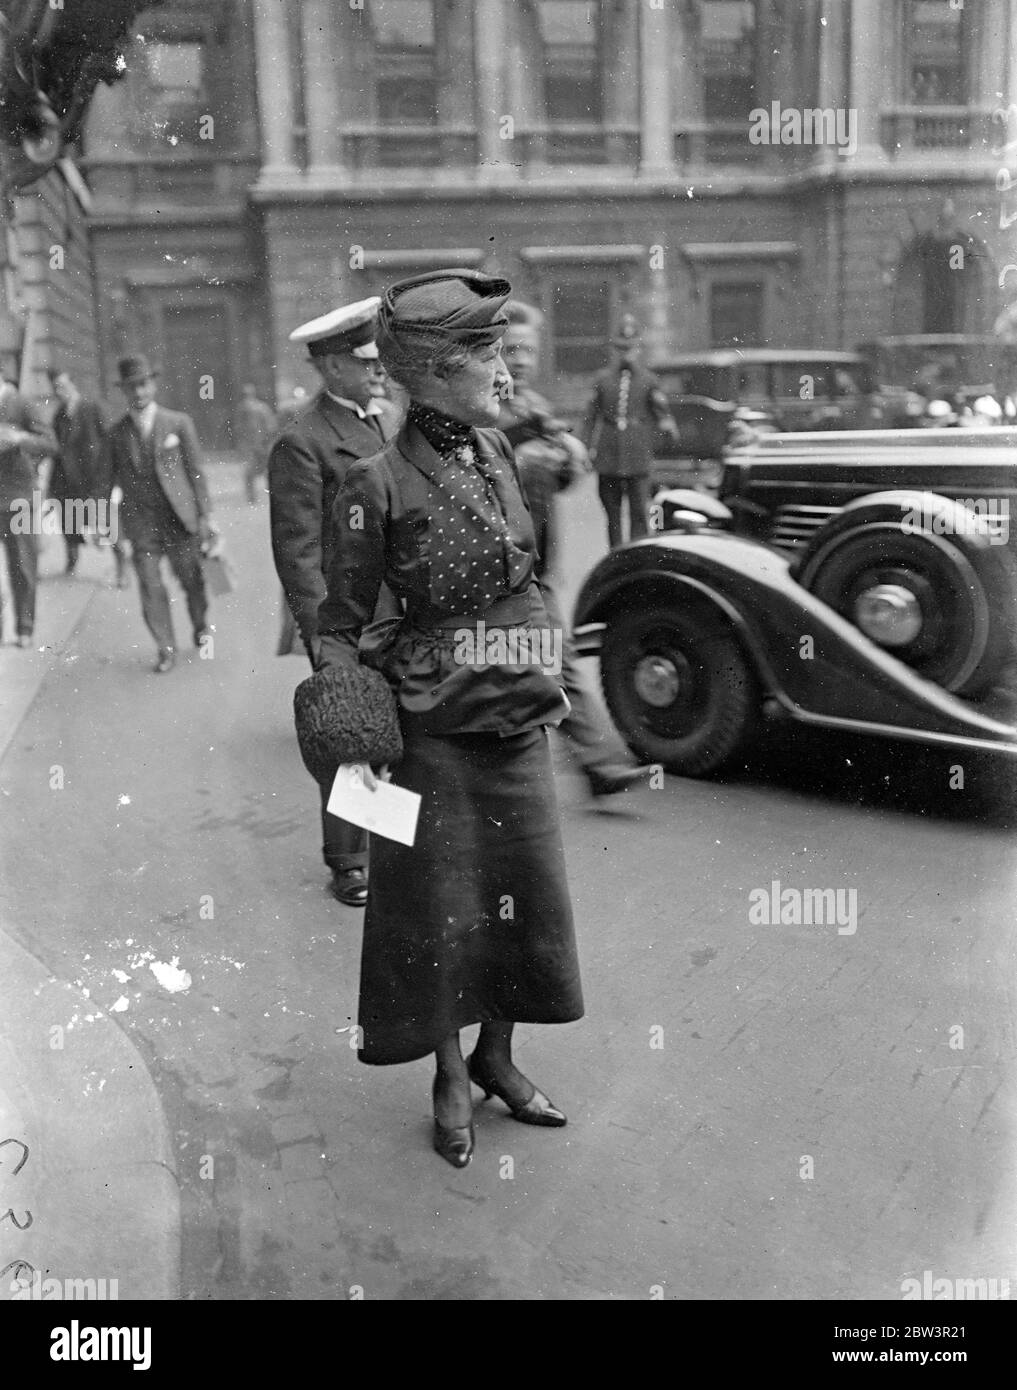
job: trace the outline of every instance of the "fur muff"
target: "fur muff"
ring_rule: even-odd
[[[340,764],[367,763],[376,767],[395,764],[402,758],[403,748],[395,698],[385,679],[376,671],[364,666],[333,666],[319,670],[300,684],[294,692],[294,712],[297,736],[303,761],[311,775],[321,784],[330,785]]]

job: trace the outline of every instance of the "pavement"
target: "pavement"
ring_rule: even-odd
[[[180,1203],[173,1148],[162,1105],[141,1053],[111,1015],[89,999],[90,990],[59,978],[12,936],[6,905],[0,905],[0,1197],[13,1211],[0,1248],[0,1301],[39,1296],[50,1279],[73,1292],[78,1280],[95,1280],[97,1292],[122,1299],[175,1299],[179,1293]],[[84,547],[75,579],[63,576],[63,541],[47,536],[41,543],[38,620],[32,649],[14,648],[11,598],[6,573],[0,575],[4,645],[0,647],[0,764],[15,738],[50,671],[74,659],[73,638],[95,595],[108,587],[113,571],[112,556],[93,547]],[[58,782],[62,769],[55,760],[48,775]],[[16,814],[6,791],[5,817]]]
[[[974,806],[981,770],[965,759],[965,790],[953,790],[952,758],[883,745],[796,738],[758,769],[705,783],[681,779],[594,807],[560,740],[558,790],[586,995],[587,1017],[566,1027],[516,1029],[519,1064],[570,1116],[560,1132],[515,1125],[497,1101],[477,1108],[477,1158],[457,1173],[429,1149],[429,1064],[367,1069],[352,1050],[362,915],[331,900],[318,848],[316,796],[294,747],[291,694],[307,663],[273,656],[279,618],[265,507],[245,507],[238,479],[216,469],[217,512],[239,575],[236,593],[215,602],[215,651],[183,654],[172,676],[154,679],[136,594],[95,585],[78,629],[48,658],[46,680],[0,766],[8,871],[0,889],[7,930],[59,985],[18,994],[43,1010],[14,1033],[49,1102],[8,1087],[27,1123],[52,1123],[72,1095],[96,1116],[125,1070],[88,1061],[94,1031],[110,1024],[144,1061],[151,1084],[110,1109],[109,1121],[169,1131],[175,1187],[119,1215],[114,1263],[70,1271],[132,1285],[173,1264],[156,1237],[138,1269],[127,1232],[178,1225],[177,1296],[186,1299],[610,1300],[899,1298],[905,1277],[1013,1277],[1017,1264],[1015,932],[1013,827]],[[773,883],[857,892],[856,930],[753,921],[748,894]],[[592,486],[569,498],[566,594],[604,548],[603,521]],[[67,1132],[38,1139],[22,1172],[12,1176],[13,1145],[0,1154],[14,1212],[38,1153],[71,1163]],[[59,1025],[78,1063],[54,1082],[24,1038]],[[84,1251],[93,1226],[73,1210],[60,1217]],[[23,1239],[57,1229],[33,1192],[35,1223]],[[46,609],[89,578],[46,585]],[[48,780],[58,762],[66,774],[59,796]]]

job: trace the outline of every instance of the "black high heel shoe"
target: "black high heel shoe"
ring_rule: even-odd
[[[475,1149],[475,1133],[472,1121],[465,1127],[444,1127],[435,1117],[434,1122],[433,1147],[439,1155],[456,1168],[464,1168],[470,1163]]]
[[[525,1103],[514,1102],[499,1088],[496,1082],[479,1074],[474,1058],[473,1053],[466,1062],[470,1078],[485,1094],[485,1101],[494,1094],[507,1105],[513,1118],[523,1123],[546,1127],[560,1127],[566,1125],[567,1117],[535,1085],[532,1097]]]

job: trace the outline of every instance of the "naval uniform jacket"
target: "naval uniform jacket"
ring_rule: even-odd
[[[129,541],[145,543],[159,537],[163,520],[168,516],[175,519],[189,534],[197,534],[200,522],[208,518],[210,511],[209,494],[201,463],[201,452],[193,422],[187,414],[157,406],[150,435],[143,439],[129,411],[113,425],[107,440],[108,468],[106,491],[118,485],[123,494],[120,512],[120,526]]]
[[[596,377],[594,393],[587,410],[582,436],[590,451],[594,468],[599,475],[611,477],[646,477],[650,471],[656,430],[668,415],[667,400],[656,376],[644,367],[636,364],[627,367],[611,366]],[[622,378],[627,372],[628,380],[624,384]]]
[[[288,422],[272,445],[268,466],[271,536],[275,567],[304,645],[310,652],[316,639],[318,607],[325,596],[325,577],[333,554],[332,513],[335,500],[352,464],[377,452],[396,431],[399,411],[389,402],[382,400],[383,413],[377,417],[382,432],[322,391],[311,404]]]
[[[435,514],[442,500],[442,459],[417,427],[407,423],[376,457],[352,466],[336,502],[334,518],[335,549],[328,575],[327,595],[318,614],[319,667],[362,661],[383,673],[396,694],[403,730],[438,737],[470,733],[515,734],[563,719],[569,710],[557,677],[540,663],[520,661],[479,665],[461,661],[461,633],[496,628],[527,630],[550,629],[550,622],[534,572],[536,553],[533,527],[509,443],[497,429],[476,429],[474,435],[476,451],[501,465],[497,499],[510,541],[527,556],[511,586],[486,610],[458,614],[440,608],[431,599],[430,564]],[[372,622],[381,585],[385,584],[402,606],[403,615]],[[490,545],[501,546],[500,539],[492,535]]]

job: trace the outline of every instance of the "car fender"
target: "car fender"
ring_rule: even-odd
[[[713,605],[731,625],[758,672],[763,687],[791,717],[807,722],[947,742],[970,739],[976,744],[1010,744],[1017,753],[1017,730],[988,717],[919,676],[798,584],[789,572],[789,559],[768,547],[724,532],[704,529],[687,534],[672,533],[631,543],[612,552],[591,572],[578,596],[574,619],[577,648],[585,655],[599,649],[599,626],[621,611],[632,611],[673,597]]]

